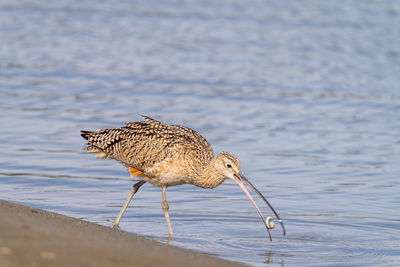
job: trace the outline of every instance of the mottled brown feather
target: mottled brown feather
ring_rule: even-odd
[[[182,126],[165,124],[151,118],[143,116],[146,121],[126,123],[124,127],[108,129],[102,129],[94,132],[86,131],[82,131],[82,136],[89,141],[86,149],[90,152],[97,152],[101,156],[103,152],[107,157],[118,160],[127,167],[131,167],[142,172],[147,176],[151,178],[157,178],[160,172],[167,172],[167,166],[182,162],[180,172],[189,183],[197,177],[203,174],[204,170],[213,158],[213,151],[211,145],[200,134],[193,130]],[[176,185],[184,182],[182,181],[177,181]]]

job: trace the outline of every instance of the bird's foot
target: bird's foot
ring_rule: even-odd
[[[171,245],[172,243],[172,237],[170,234],[167,239],[167,244]]]
[[[112,224],[112,228],[116,230],[119,229],[119,223],[116,222],[116,219],[107,219],[107,221],[114,223]]]

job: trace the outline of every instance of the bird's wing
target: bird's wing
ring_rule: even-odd
[[[82,131],[82,136],[89,141],[86,150],[93,152],[99,153],[99,157],[104,157],[113,158],[121,162],[128,167],[132,167],[136,169],[144,172],[156,164],[170,158],[184,154],[195,153],[191,156],[199,157],[204,161],[210,160],[213,156],[211,145],[198,133],[186,127],[171,125],[167,125],[145,116],[145,121],[128,123],[122,128],[104,129],[94,132]]]

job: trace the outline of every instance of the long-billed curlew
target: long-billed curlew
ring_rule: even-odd
[[[193,130],[182,126],[164,124],[146,116],[142,116],[146,121],[126,123],[124,127],[109,129],[102,129],[94,132],[90,131],[81,131],[81,136],[88,140],[86,150],[93,153],[98,153],[97,158],[110,158],[118,160],[127,167],[132,177],[140,176],[141,180],[133,185],[128,197],[116,219],[112,220],[114,229],[118,229],[120,221],[133,196],[146,181],[162,189],[162,206],[171,238],[173,234],[168,210],[169,206],[166,199],[166,187],[184,184],[191,184],[204,188],[215,188],[228,178],[232,179],[242,188],[257,210],[267,229],[271,241],[270,229],[274,228],[274,223],[269,221],[269,217],[265,220],[260,210],[242,182],[244,182],[254,190],[265,202],[273,212],[280,224],[285,236],[285,229],[280,217],[263,195],[249,182],[241,172],[240,161],[231,153],[223,152],[215,157],[211,146],[200,134]]]

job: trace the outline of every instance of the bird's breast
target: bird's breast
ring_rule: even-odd
[[[192,183],[191,179],[189,175],[188,169],[184,162],[178,159],[167,159],[145,170],[145,174],[147,177],[143,179],[149,182],[156,186],[171,186],[189,183]]]

